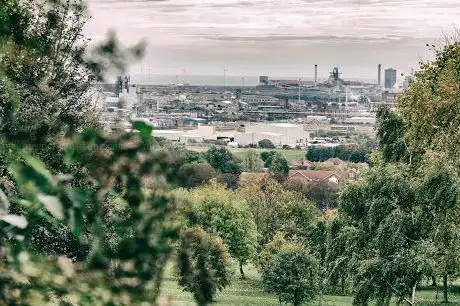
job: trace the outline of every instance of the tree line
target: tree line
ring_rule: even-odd
[[[311,146],[308,148],[306,156],[307,160],[314,162],[322,162],[332,158],[337,158],[346,161],[357,163],[365,163],[369,162],[369,155],[371,151],[365,148],[355,145],[341,145],[333,147],[319,147]]]

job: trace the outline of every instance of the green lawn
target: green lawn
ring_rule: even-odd
[[[262,289],[262,285],[260,280],[260,276],[254,267],[251,265],[245,267],[246,277],[244,280],[240,278],[236,268],[234,269],[235,273],[233,277],[232,284],[217,295],[216,301],[215,305],[236,306],[251,306],[255,305],[272,306],[278,306],[280,305],[275,295],[265,293]],[[166,278],[162,286],[161,294],[172,297],[174,306],[190,305],[196,305],[190,293],[182,291],[174,279],[171,269],[168,269]],[[333,296],[327,295],[306,304],[307,305],[338,306],[343,306],[352,305],[352,297],[348,296]],[[440,305],[441,293],[439,291],[438,304],[435,303],[436,297],[436,291],[429,289],[417,291],[418,305],[426,306],[431,305]],[[451,302],[449,305],[460,306],[460,291],[454,293],[450,293],[449,297]]]
[[[307,150],[287,149],[274,149],[282,153],[288,161],[305,159],[306,151]],[[268,151],[265,149],[261,149],[255,148],[257,149],[243,148],[232,148],[231,151],[236,156],[240,158],[243,158],[245,153],[249,150],[255,150],[259,152],[259,153],[263,151]],[[209,148],[205,147],[196,147],[190,146],[186,148],[193,151],[202,152],[204,152]]]
[[[232,280],[232,284],[217,295],[216,301],[215,305],[238,306],[236,305],[247,306],[259,305],[268,306],[280,306],[276,296],[263,292],[260,276],[254,267],[252,265],[245,267],[245,268],[246,279],[241,279],[235,266],[235,273]],[[196,305],[191,294],[180,289],[170,271],[167,271],[168,276],[163,283],[161,293],[162,295],[171,296],[173,300],[173,305]],[[333,306],[346,305],[351,305],[352,299],[351,297],[332,296],[323,297],[322,305],[329,305]],[[312,303],[317,305],[319,303]]]

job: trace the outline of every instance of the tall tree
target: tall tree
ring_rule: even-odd
[[[286,158],[280,152],[276,152],[273,156],[270,164],[269,171],[273,176],[276,179],[281,182],[287,179],[289,171],[289,164]]]
[[[341,213],[346,223],[344,230],[350,235],[347,239],[349,248],[354,247],[353,253],[349,253],[348,259],[351,271],[359,272],[353,277],[357,291],[354,302],[359,305],[366,304],[372,299],[383,305],[387,305],[393,296],[410,304],[415,305],[415,287],[425,274],[428,264],[427,257],[418,250],[424,242],[424,236],[419,227],[419,223],[422,219],[418,203],[415,198],[414,184],[408,168],[401,164],[377,167],[370,170],[360,182],[349,185],[342,193],[340,207]]]
[[[314,224],[319,213],[314,204],[306,198],[300,193],[284,189],[281,184],[269,176],[263,176],[256,180],[247,183],[238,190],[239,194],[246,200],[251,211],[255,223],[259,245],[259,250],[272,240],[275,235],[281,233],[287,237],[293,237],[297,236],[301,239],[307,236]]]
[[[16,142],[21,142],[39,144],[48,141],[50,137],[72,132],[90,124],[95,124],[95,111],[90,88],[93,81],[102,79],[104,73],[111,68],[123,70],[127,62],[135,56],[141,55],[143,49],[140,45],[128,50],[122,49],[113,35],[105,42],[91,50],[88,47],[88,41],[83,34],[83,27],[88,19],[85,3],[70,0],[58,1],[43,0],[31,1],[4,0],[0,8],[1,25],[0,30],[0,134]]]
[[[187,214],[190,225],[198,225],[208,232],[217,235],[222,238],[231,256],[239,261],[240,273],[243,278],[244,276],[243,265],[253,258],[256,248],[256,238],[255,225],[249,210],[245,201],[237,196],[235,192],[228,190],[221,186],[212,185],[198,188],[192,191],[188,196],[193,205],[187,209]]]
[[[379,148],[385,162],[392,162],[405,161],[409,162],[410,157],[407,151],[407,147],[405,139],[405,125],[402,117],[388,107],[387,106],[383,106],[378,109],[376,117],[377,119],[377,136]]]
[[[443,288],[443,303],[448,304],[448,278],[457,276],[460,271],[460,225],[459,221],[460,213],[460,187],[457,173],[450,163],[439,157],[431,156],[423,161],[417,177],[417,184],[416,195],[424,215],[422,221],[421,230],[427,232],[426,242],[429,247],[426,252],[434,264],[433,271],[443,280],[442,284]]]
[[[458,65],[460,54],[460,45],[459,38],[457,37],[442,46],[434,49],[434,60],[423,63],[407,91],[398,99],[398,110],[406,122],[405,133],[407,144],[412,152],[422,152],[426,150],[442,151],[448,153],[458,168],[460,163],[457,152],[460,142],[459,124],[460,120],[460,107],[458,103],[459,96],[460,72]]]
[[[212,303],[215,296],[218,290],[220,291],[230,283],[230,273],[228,269],[230,263],[230,259],[227,250],[219,237],[208,233],[199,227],[195,227],[186,230],[182,233],[178,253],[178,261],[179,283],[185,290],[191,292],[194,296],[199,306],[204,306]]]
[[[249,150],[245,153],[243,161],[244,169],[244,170],[248,172],[260,172],[262,169],[262,165],[263,163],[259,157],[257,151],[253,150]]]

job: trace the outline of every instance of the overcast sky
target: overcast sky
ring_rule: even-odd
[[[229,75],[262,75],[313,77],[313,64],[319,64],[319,75],[325,77],[334,65],[340,66],[345,78],[376,78],[376,67],[379,62],[384,68],[391,67],[398,69],[398,73],[409,71],[411,67],[416,68],[420,58],[428,58],[430,53],[425,45],[440,39],[443,34],[451,34],[460,21],[460,0],[173,0],[153,1],[131,0],[89,0],[90,13],[93,17],[87,26],[87,34],[97,39],[103,37],[109,28],[115,29],[124,43],[131,44],[143,38],[147,39],[149,44],[147,54],[142,63],[133,67],[134,72],[146,71],[156,74],[180,74],[185,68],[188,74],[222,74],[225,66]]]

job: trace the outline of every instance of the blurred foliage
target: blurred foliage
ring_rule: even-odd
[[[142,55],[143,43],[130,48],[123,48],[112,34],[104,41],[90,47],[89,40],[83,36],[83,28],[88,18],[85,3],[81,1],[63,0],[56,1],[46,0],[31,1],[5,0],[0,6],[0,135],[2,139],[0,166],[1,183],[5,191],[10,195],[17,194],[15,179],[7,167],[11,160],[20,158],[10,152],[15,145],[26,147],[30,154],[40,159],[53,174],[66,173],[73,175],[68,184],[79,189],[93,188],[85,174],[84,166],[77,163],[70,165],[65,163],[65,154],[63,148],[66,138],[89,127],[97,127],[97,112],[95,102],[95,91],[92,85],[110,71],[123,72],[127,64]],[[74,238],[71,231],[66,224],[51,224],[44,218],[30,225],[31,229],[24,237],[31,241],[35,251],[48,255],[63,255],[73,258],[84,258],[88,252],[87,247]],[[10,209],[16,213],[23,213],[24,208],[13,203]]]

